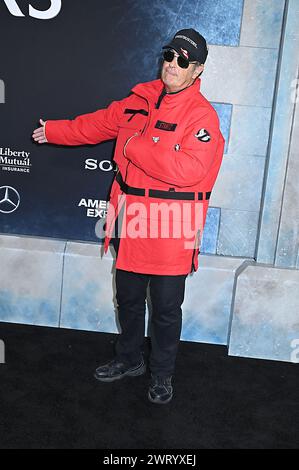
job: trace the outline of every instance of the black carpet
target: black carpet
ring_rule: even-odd
[[[0,448],[41,449],[202,449],[272,449],[277,448],[294,449],[299,447],[299,367],[293,364],[228,357],[226,347],[181,342],[177,362],[177,371],[174,383],[176,395],[170,405],[160,406],[151,404],[147,399],[149,374],[136,378],[128,378],[109,384],[97,382],[93,377],[93,372],[97,365],[111,359],[115,335],[103,334],[8,324],[0,323],[0,338],[6,342],[6,364],[0,366]]]

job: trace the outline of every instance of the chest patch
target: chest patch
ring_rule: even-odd
[[[155,126],[155,128],[166,131],[170,131],[174,132],[176,130],[177,124],[173,123],[170,123],[158,120]]]

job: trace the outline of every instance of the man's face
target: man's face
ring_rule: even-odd
[[[174,92],[179,91],[184,88],[192,84],[204,68],[204,65],[189,64],[189,67],[186,69],[179,67],[177,60],[178,54],[174,51],[175,56],[171,63],[164,60],[161,74],[161,78],[165,86],[167,92]]]

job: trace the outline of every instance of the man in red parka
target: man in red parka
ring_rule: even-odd
[[[145,311],[147,288],[149,284],[152,308],[151,329],[151,352],[149,360],[151,375],[148,397],[151,402],[158,404],[169,403],[173,395],[173,378],[182,322],[182,304],[184,299],[185,283],[188,274],[198,269],[198,255],[211,192],[217,177],[223,157],[224,139],[220,131],[217,113],[200,91],[201,76],[208,53],[206,40],[192,28],[177,32],[170,43],[163,47],[163,61],[161,79],[136,85],[128,98],[112,102],[108,108],[78,116],[72,120],[40,120],[41,126],[32,133],[35,142],[65,145],[96,144],[105,140],[116,138],[115,160],[118,170],[111,188],[109,206],[105,227],[105,254],[111,240],[116,252],[116,295],[121,333],[118,338],[114,359],[96,369],[95,377],[102,382],[111,382],[127,376],[138,376],[144,373],[146,368],[142,352],[145,328]]]

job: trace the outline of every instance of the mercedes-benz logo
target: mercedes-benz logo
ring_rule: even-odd
[[[20,202],[20,196],[18,192],[17,192],[15,188],[8,186],[4,186],[0,187],[0,212],[2,213],[6,213],[6,214],[14,212],[19,206]]]

